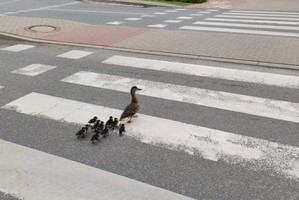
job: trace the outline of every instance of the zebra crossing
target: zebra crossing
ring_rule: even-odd
[[[218,13],[212,17],[208,17],[201,21],[197,21],[192,24],[194,25],[186,25],[178,28],[184,30],[205,31],[218,32],[237,33],[244,34],[267,35],[272,36],[295,37],[299,37],[298,31],[299,29],[298,25],[299,21],[299,13],[295,12],[276,12],[254,11],[245,11],[229,10],[231,11],[226,11],[220,14]]]
[[[230,166],[239,165],[254,171],[272,171],[280,176],[295,180],[299,180],[299,148],[295,146],[221,130],[152,115],[140,114],[133,124],[127,124],[127,136],[137,141],[175,151],[181,151],[214,162],[224,162]],[[30,180],[36,184],[29,185],[32,191],[40,184],[45,188],[39,192],[28,193],[22,189],[27,182],[21,181],[17,184],[10,178],[16,175],[12,172],[7,173],[5,177],[8,182],[0,181],[0,191],[6,188],[5,193],[25,195],[26,199],[39,199],[44,192],[53,198],[57,198],[56,193],[51,193],[49,188],[57,189],[67,198],[74,199],[82,194],[87,199],[93,199],[89,192],[99,194],[104,192],[100,190],[96,191],[98,184],[107,181],[109,191],[120,187],[115,183],[128,186],[121,189],[122,193],[108,198],[119,199],[125,195],[130,199],[137,199],[143,196],[151,196],[156,195],[156,199],[189,199],[177,194],[126,178],[55,156],[43,153],[15,144],[0,140],[1,151],[0,164],[0,171],[12,165],[22,172],[26,171],[32,173]],[[299,125],[299,103],[290,101],[264,98],[241,94],[167,83],[144,79],[132,78],[128,75],[113,75],[105,73],[94,72],[87,69],[70,74],[59,80],[60,84],[67,84],[71,87],[84,86],[92,90],[97,88],[125,94],[133,84],[143,89],[139,96],[156,98],[158,102],[173,101],[183,104],[198,105],[257,117],[261,119],[272,119],[292,123]],[[256,88],[260,86],[291,89],[297,91],[299,87],[299,76],[265,72],[177,62],[129,56],[114,55],[98,62],[107,67],[114,66],[121,68],[125,67],[134,69],[151,70],[155,72],[164,72],[172,74],[187,75],[245,83],[252,83]],[[32,91],[0,107],[2,109],[36,118],[44,118],[68,124],[84,124],[92,116],[97,116],[104,119],[110,116],[119,116],[122,110],[86,101],[86,102],[56,95]],[[11,71],[11,73],[28,76],[36,76],[61,67],[44,64],[33,64]],[[75,182],[74,188],[80,188],[80,184],[77,180],[86,180],[95,183],[93,187],[87,188],[85,192],[72,192],[68,189],[62,187],[65,183],[55,186],[57,179],[47,177],[46,173],[56,177],[62,177]],[[77,50],[71,50],[56,56],[57,59],[67,59],[71,60],[87,59],[96,52]],[[29,49],[38,48],[33,46],[14,45],[0,49],[0,51],[12,51],[16,53]],[[34,155],[38,158],[37,163],[41,165],[54,166],[46,169],[31,168],[34,160],[25,160],[21,157],[27,158]],[[16,163],[16,158],[23,161],[24,165],[20,166]],[[137,194],[133,191],[135,187],[141,188]],[[9,158],[9,162],[2,162],[1,158]],[[69,168],[74,166],[74,172],[67,172]],[[64,168],[55,167],[55,161]],[[0,89],[6,86],[0,82]],[[12,152],[6,149],[14,149]],[[80,171],[81,175],[75,175]],[[45,182],[39,182],[42,178]],[[26,177],[26,173],[21,175]]]

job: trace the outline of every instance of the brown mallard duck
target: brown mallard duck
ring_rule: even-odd
[[[126,107],[121,115],[120,120],[122,120],[126,118],[130,118],[129,119],[128,123],[133,122],[131,121],[133,116],[136,115],[140,108],[140,104],[136,96],[136,91],[140,90],[142,89],[135,87],[137,86],[134,86],[132,87],[130,92],[132,97],[131,102],[131,103],[126,106],[128,107]]]

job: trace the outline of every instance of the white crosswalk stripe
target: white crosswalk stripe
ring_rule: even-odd
[[[107,89],[125,92],[133,85],[136,85],[145,90],[138,92],[142,95],[188,103],[196,104],[211,107],[254,115],[295,122],[299,123],[299,104],[289,102],[260,98],[249,96],[217,91],[207,90],[197,88],[182,86],[150,81],[110,75],[83,71],[81,71],[70,76],[62,80],[62,81],[70,83]]]
[[[3,48],[0,50],[8,51],[17,52],[29,49],[36,47],[32,45],[28,45],[18,44],[19,45],[15,45]]]
[[[240,10],[232,10],[229,12],[242,13],[258,13],[271,14],[275,14],[273,13],[278,14],[293,15],[299,15],[299,12],[283,12],[267,11],[256,11]]]
[[[165,61],[149,59],[130,57],[124,56],[114,56],[110,58],[103,61],[102,63],[123,66],[129,67],[146,69],[169,72],[176,73],[214,78],[253,83],[269,85],[282,87],[295,88],[299,89],[299,77],[297,76],[269,73],[260,72],[235,69],[222,68],[216,67],[199,65],[182,63]]]
[[[204,21],[198,21],[193,24],[198,26],[194,26],[186,25],[179,28],[180,29],[185,30],[202,31],[221,32],[243,34],[266,35],[286,37],[299,37],[298,31],[299,17],[299,13],[289,12],[277,12],[243,11],[229,11],[204,19]]]
[[[30,76],[35,76],[43,73],[56,68],[56,66],[52,66],[40,64],[31,64],[31,65],[12,71],[12,73],[20,74]]]
[[[250,167],[250,163],[260,162],[264,165],[255,166],[254,170],[273,170],[281,175],[299,178],[299,162],[296,158],[299,154],[299,148],[259,139],[236,134],[184,123],[166,119],[144,115],[139,115],[139,118],[133,124],[126,124],[127,135],[137,139],[144,143],[148,143],[156,145],[161,145],[174,150],[178,147],[183,148],[186,153],[193,154],[198,151],[202,157],[206,159],[216,161],[224,159],[224,161],[231,164],[242,163],[247,163]],[[121,110],[85,103],[53,96],[46,95],[38,93],[31,93],[14,101],[9,103],[2,107],[3,108],[16,111],[24,114],[62,121],[63,122],[84,124],[92,116],[97,115],[101,118],[107,118],[107,116],[120,116]]]
[[[2,192],[13,195],[15,197],[25,200],[52,199],[75,199],[94,200],[100,197],[105,200],[112,199],[119,200],[128,199],[137,200],[144,199],[148,200],[153,199],[170,200],[168,199],[188,200],[192,199],[160,188],[159,188],[137,181],[118,175],[114,174],[98,169],[76,162],[69,160],[12,143],[0,139],[0,169],[1,173],[0,186]],[[117,187],[117,192],[114,191]]]
[[[78,50],[73,50],[69,51],[60,55],[56,56],[58,57],[72,59],[79,59],[87,56],[92,54],[93,52],[82,51]]]

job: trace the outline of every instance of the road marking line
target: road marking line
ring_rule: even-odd
[[[202,16],[204,14],[190,14],[190,16]]]
[[[33,64],[28,66],[12,71],[11,73],[21,74],[24,75],[31,76],[35,76],[43,73],[52,69],[56,68],[56,66],[52,66],[40,64]]]
[[[103,61],[102,63],[122,66],[138,68],[168,72],[198,76],[208,77],[220,79],[224,79],[228,80],[246,82],[273,86],[293,88],[299,89],[299,76],[286,75],[253,71],[235,69],[231,69],[218,67],[209,66],[192,64],[165,61],[150,59],[139,58],[123,56],[112,56],[112,57]]]
[[[141,18],[126,18],[125,20],[133,21],[137,21],[143,19]]]
[[[188,26],[184,26],[179,28],[179,29],[188,30],[205,31],[222,32],[236,33],[247,34],[267,35],[277,36],[294,37],[299,37],[299,33],[278,32],[270,31],[249,30],[243,29],[222,28],[207,27]]]
[[[187,9],[181,9],[179,8],[175,10],[179,11],[183,11]]]
[[[155,15],[145,14],[145,15],[140,16],[142,17],[155,17]]]
[[[194,104],[231,111],[244,113],[252,115],[282,120],[299,123],[299,104],[285,101],[275,100],[249,96],[225,92],[197,88],[184,86],[151,81],[118,76],[114,76],[106,74],[101,74],[92,72],[82,71],[60,80],[69,83],[112,90],[126,92],[133,85],[137,85],[144,90],[138,92],[142,95],[175,101]]]
[[[159,15],[164,15],[168,13],[161,12],[157,12],[152,14]]]
[[[177,19],[192,19],[194,17],[185,17],[181,16],[183,17],[177,17]]]
[[[205,11],[208,11],[215,12],[220,10],[212,9],[208,9]]]
[[[275,14],[263,14],[259,13],[261,14],[253,13],[242,13],[242,15],[247,16],[261,16],[276,17],[299,17],[299,13],[298,15],[291,15]],[[240,15],[240,13],[236,13],[226,12],[227,13],[223,13],[221,14],[230,15]]]
[[[131,124],[126,124],[127,135],[143,142],[155,145],[160,145],[173,150],[180,150],[214,161],[221,161],[232,165],[239,164],[250,169],[255,170],[275,171],[275,172],[288,177],[298,179],[299,177],[299,148],[237,134],[217,130],[156,117],[140,114],[138,118]],[[17,112],[34,116],[57,120],[63,122],[84,124],[89,120],[91,116],[97,116],[101,119],[105,119],[109,116],[120,116],[121,110],[90,104],[37,93],[31,93],[5,105],[2,108],[16,111]],[[52,177],[46,173],[45,176]],[[16,162],[21,163],[18,159]]]
[[[168,12],[173,13],[178,11],[176,10],[167,10],[164,12]]]
[[[163,22],[167,23],[179,23],[183,21],[181,20],[167,20]]]
[[[278,14],[293,15],[299,15],[299,12],[280,12],[264,11],[250,11],[232,10],[228,12],[244,13],[258,13],[273,14]]]
[[[37,8],[32,9],[22,10],[11,12],[3,13],[6,14],[16,14],[21,13],[34,11],[45,10],[53,8],[61,7],[69,5],[72,5],[80,3],[81,2],[76,2],[75,1],[71,2],[62,4],[60,4],[49,6]]]
[[[111,22],[107,22],[106,24],[114,25],[118,25],[123,24],[123,22],[115,21]]]
[[[79,59],[87,56],[93,54],[93,52],[82,51],[78,50],[73,50],[69,51],[60,55],[56,56],[59,57],[73,59]]]
[[[218,21],[235,22],[239,22],[252,23],[273,24],[291,25],[299,25],[299,22],[295,22],[279,21],[275,21],[259,20],[249,20],[243,19],[245,20],[239,19],[230,19],[214,18],[207,18],[204,20],[214,21]]]
[[[0,84],[0,89],[3,89],[4,87],[5,86],[1,86]]]
[[[126,199],[135,200],[146,199],[144,200],[156,199],[167,200],[172,199],[187,200],[191,200],[191,198],[180,195],[173,192],[144,183],[122,176],[99,169],[77,162],[43,152],[30,148],[2,140],[0,140],[0,169],[1,173],[0,186],[0,191],[4,193],[9,194],[20,199],[27,200],[50,199],[75,199],[94,200],[99,198],[105,200],[122,200]]]
[[[290,18],[274,17],[264,17],[248,16],[243,16],[241,15],[237,16],[221,15],[217,15],[214,17],[231,18],[236,18],[251,19],[262,19],[275,20],[294,21],[299,21],[299,18]]]
[[[196,13],[203,14],[210,14],[212,12],[203,11],[198,12]]]
[[[149,25],[146,27],[159,28],[163,28],[169,25],[161,24],[156,24],[154,25]]]
[[[299,31],[299,27],[283,26],[265,25],[246,24],[236,23],[232,23],[214,22],[210,22],[198,21],[193,23],[194,24],[199,25],[203,25],[220,26],[238,27],[247,28],[252,28],[269,29],[287,30],[294,30]]]
[[[73,12],[77,12],[92,13],[98,13],[113,14],[121,14],[136,15],[141,15],[145,13],[138,13],[122,12],[117,12],[105,11],[101,11],[85,10],[80,10],[64,9],[48,9],[46,10],[57,11]]]
[[[17,52],[33,48],[36,46],[30,45],[16,44],[18,45],[15,45],[7,47],[0,49],[1,50],[8,51]]]

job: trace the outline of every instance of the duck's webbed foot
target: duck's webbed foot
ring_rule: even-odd
[[[136,114],[132,117],[137,118],[138,118],[138,116],[140,115]]]

